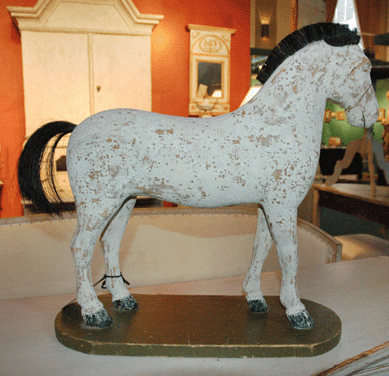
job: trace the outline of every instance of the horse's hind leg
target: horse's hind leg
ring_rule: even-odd
[[[313,320],[300,300],[298,292],[296,279],[297,275],[298,258],[297,243],[297,208],[287,208],[271,206],[266,206],[265,211],[271,232],[276,243],[277,251],[278,256],[282,272],[282,277],[280,298],[281,302],[285,307],[287,316],[292,326],[297,329],[310,329],[313,325]]]
[[[257,313],[262,313],[267,311],[268,309],[266,302],[261,291],[260,281],[263,264],[272,246],[273,242],[264,213],[262,208],[258,208],[258,217],[257,228],[255,236],[253,254],[249,270],[244,281],[244,291],[247,293],[246,298],[249,305],[250,311]]]
[[[106,227],[100,240],[104,254],[106,275],[106,285],[112,296],[113,303],[116,308],[122,310],[132,310],[137,308],[138,304],[124,284],[124,280],[120,272],[119,257],[120,244],[127,224],[130,217],[136,201],[136,198],[131,198],[124,202],[122,206],[110,221]]]
[[[81,313],[87,326],[103,328],[109,326],[113,321],[105,309],[103,305],[98,299],[92,282],[91,273],[91,261],[94,248],[98,237],[101,233],[108,220],[102,217],[87,215],[81,210],[78,213],[77,227],[71,243],[71,248],[76,266],[77,282],[77,301],[81,307]]]

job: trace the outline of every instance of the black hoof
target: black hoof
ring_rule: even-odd
[[[130,295],[128,297],[114,301],[113,302],[115,308],[119,310],[124,311],[134,310],[138,308],[138,304],[136,300]]]
[[[268,311],[268,307],[266,302],[265,299],[260,299],[262,300],[252,300],[248,301],[249,308],[251,312],[256,313],[264,313]]]
[[[96,328],[106,328],[110,326],[113,322],[112,318],[110,316],[104,308],[99,311],[93,314],[88,314],[83,316],[84,320],[85,323],[87,327]]]
[[[296,329],[309,329],[313,328],[314,324],[314,322],[312,318],[309,313],[305,310],[293,315],[286,315],[289,320],[292,327]]]

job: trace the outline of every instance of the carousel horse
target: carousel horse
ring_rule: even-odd
[[[274,240],[282,272],[280,298],[292,327],[305,330],[313,326],[313,320],[300,300],[296,282],[298,260],[296,232],[297,228],[297,208],[306,195],[314,179],[320,152],[323,116],[326,100],[330,99],[344,107],[350,124],[359,127],[371,127],[378,117],[378,107],[370,76],[371,63],[358,45],[360,37],[344,25],[321,23],[305,27],[289,35],[275,47],[258,76],[263,86],[256,96],[243,106],[228,114],[206,119],[177,117],[133,109],[114,109],[95,114],[76,125],[61,121],[48,123],[36,131],[28,140],[21,155],[18,169],[19,185],[24,198],[33,202],[40,211],[59,214],[63,208],[55,205],[41,181],[47,145],[52,143],[51,155],[62,136],[71,132],[67,150],[67,169],[77,211],[77,225],[71,244],[77,272],[77,298],[86,326],[104,328],[113,322],[97,296],[91,278],[90,264],[95,244],[99,238],[105,257],[106,286],[111,294],[114,306],[121,311],[137,309],[137,303],[126,287],[120,271],[118,257],[121,239],[135,204],[137,195],[144,195],[188,206],[206,208],[251,203],[258,203],[258,221],[251,264],[244,285],[249,310],[256,313],[267,312],[267,304],[261,291],[260,280],[262,266]],[[49,170],[52,162],[48,157]]]

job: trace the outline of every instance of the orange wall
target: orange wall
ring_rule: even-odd
[[[1,200],[1,206],[0,217],[18,216],[22,214],[21,199],[18,191],[16,165],[23,144],[25,132],[24,103],[22,69],[21,41],[17,30],[13,25],[5,5],[26,6],[33,6],[37,2],[34,0],[12,0],[8,2],[4,0],[0,0],[0,63],[1,67],[0,74],[0,178],[4,183]]]
[[[194,1],[184,0],[132,0],[141,13],[161,14],[165,17],[154,30],[152,37],[152,108],[154,112],[183,116],[188,115],[189,89],[189,33],[186,28],[188,23],[238,29],[232,37],[231,58],[231,110],[237,109],[248,89],[250,80],[250,0],[198,0]],[[9,217],[22,215],[21,198],[18,192],[17,177],[17,161],[23,144],[25,132],[21,45],[20,36],[9,15],[6,6],[34,6],[38,0],[0,0],[0,61],[1,65],[0,94],[0,177],[4,184],[1,200],[0,217]]]
[[[250,1],[234,0],[160,0],[156,1],[144,0],[132,0],[141,13],[161,14],[165,17],[154,30],[152,37],[152,85],[153,111],[163,113],[184,116],[188,116],[189,90],[189,31],[185,28],[189,24],[196,24],[237,29],[231,40],[231,109],[235,110],[240,104],[248,90],[250,79]]]

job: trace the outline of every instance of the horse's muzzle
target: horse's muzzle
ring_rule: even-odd
[[[350,125],[357,127],[363,127],[368,128],[374,125],[379,115],[379,109],[377,100],[373,86],[371,85],[358,102],[355,106],[345,111],[347,116],[347,120]]]

